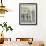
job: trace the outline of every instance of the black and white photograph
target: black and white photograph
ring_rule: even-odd
[[[37,3],[20,3],[19,6],[19,24],[22,25],[37,25]]]

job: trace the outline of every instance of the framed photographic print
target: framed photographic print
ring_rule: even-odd
[[[37,25],[37,3],[20,3],[19,6],[19,24],[22,25]]]

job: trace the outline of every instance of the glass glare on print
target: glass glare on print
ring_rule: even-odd
[[[20,3],[19,16],[20,14],[19,20],[20,18],[20,24],[36,24],[37,20],[36,22],[36,15],[37,11],[36,10],[37,8],[35,4],[27,3]]]

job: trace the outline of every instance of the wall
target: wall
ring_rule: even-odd
[[[5,1],[3,0],[5,6],[6,5],[7,8],[11,9],[11,12],[10,11],[4,15],[6,17],[0,17],[0,23],[1,23],[5,21],[5,22],[8,22],[8,25],[12,25],[13,28],[14,30],[11,32],[10,31],[6,33],[4,30],[5,34],[4,35],[5,35],[5,37],[12,37],[12,38],[16,38],[16,37],[33,37],[34,38],[34,40],[43,40],[43,41],[46,41],[46,21],[45,21],[46,20],[46,7],[45,4],[46,4],[46,0],[9,0],[10,1],[6,0]],[[37,17],[38,20],[37,20],[38,24],[35,27],[34,25],[29,25],[27,26],[27,25],[19,25],[19,3],[24,3],[25,1],[26,3],[31,3],[33,2],[38,4],[37,10],[38,10],[38,16]],[[11,34],[11,33],[13,33]],[[10,32],[10,33],[9,33]],[[6,34],[6,35],[5,35]],[[7,36],[6,36],[7,35]]]

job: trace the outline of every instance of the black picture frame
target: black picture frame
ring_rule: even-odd
[[[37,25],[37,3],[19,3],[19,24],[22,25]],[[21,10],[20,12],[21,9],[24,5],[26,6],[26,4],[28,8],[28,4],[29,5],[33,7],[34,4],[35,10],[35,23],[30,23],[26,22],[26,24],[24,20],[24,22],[21,22]],[[32,19],[33,19],[33,18],[32,17]],[[21,6],[22,6],[22,7],[21,7]]]

